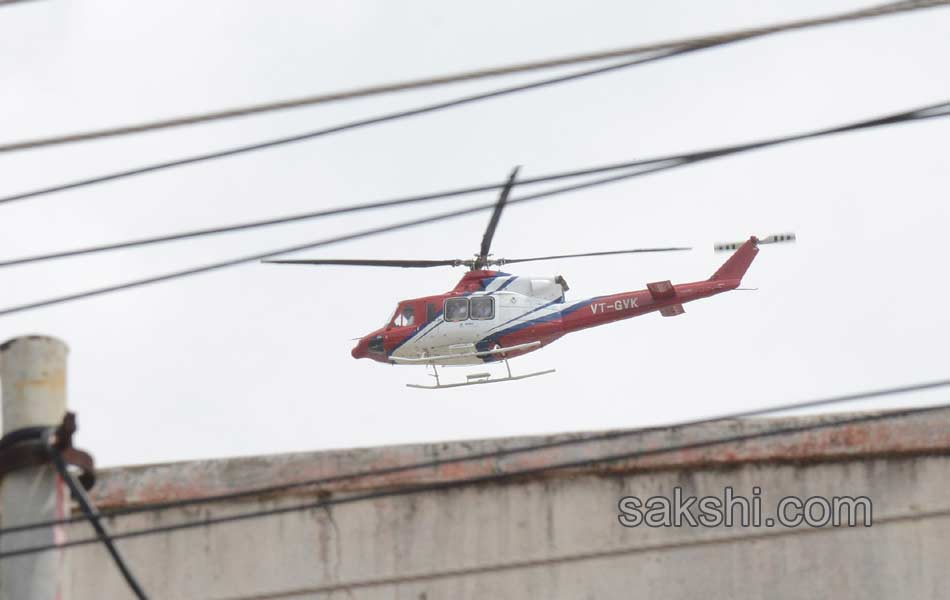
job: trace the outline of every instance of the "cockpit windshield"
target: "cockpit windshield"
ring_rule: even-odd
[[[397,327],[404,327],[413,325],[415,321],[414,316],[414,307],[410,304],[405,304],[398,307],[389,324],[390,326]]]

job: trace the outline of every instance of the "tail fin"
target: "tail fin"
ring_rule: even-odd
[[[739,247],[735,252],[713,275],[710,279],[714,281],[723,280],[735,280],[740,281],[748,269],[758,252],[758,239],[753,236]]]

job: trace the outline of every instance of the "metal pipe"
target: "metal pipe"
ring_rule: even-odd
[[[0,345],[0,383],[2,387],[2,429],[4,434],[30,427],[55,426],[60,423],[66,411],[66,358],[68,351],[66,344],[54,338],[41,336],[28,336],[12,339]],[[68,518],[70,511],[69,491],[51,464],[21,469],[6,475],[0,485],[0,514],[4,528],[44,520]],[[68,600],[70,593],[65,581],[68,570],[67,553],[62,549],[16,557],[0,562],[0,600]],[[4,552],[44,544],[62,543],[66,539],[65,528],[59,526],[6,534],[0,538],[0,551]]]

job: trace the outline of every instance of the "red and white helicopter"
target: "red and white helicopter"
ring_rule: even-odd
[[[550,277],[519,276],[488,269],[495,265],[578,257],[689,250],[681,247],[636,249],[516,259],[494,259],[489,253],[494,234],[518,170],[515,169],[497,201],[482,240],[479,253],[473,259],[425,260],[305,259],[263,261],[268,263],[416,268],[447,266],[466,266],[470,269],[450,292],[401,301],[387,325],[362,337],[352,351],[353,358],[367,358],[386,364],[433,366],[435,385],[406,384],[410,387],[436,389],[516,380],[552,373],[554,369],[517,376],[513,376],[507,360],[539,349],[572,332],[654,312],[669,317],[684,314],[683,304],[736,289],[757,253],[759,244],[795,240],[794,234],[775,235],[760,239],[753,237],[743,243],[718,244],[715,249],[736,251],[708,280],[674,285],[669,281],[650,283],[645,290],[625,292],[570,302],[564,296],[569,287],[561,275]],[[442,384],[437,366],[476,365],[504,360],[508,376],[492,378],[490,373],[471,373],[464,382]]]

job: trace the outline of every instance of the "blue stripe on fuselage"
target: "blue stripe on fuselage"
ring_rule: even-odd
[[[537,307],[529,311],[515,317],[491,329],[498,329],[512,322],[525,317],[528,315],[548,307],[553,304],[557,303],[562,299],[558,299],[547,303]]]
[[[511,278],[492,292],[490,293],[496,293],[504,289],[517,279],[517,276],[511,276]]]
[[[433,318],[430,322],[423,326],[423,329],[430,324],[439,321],[439,322],[429,329],[415,341],[420,340],[437,328],[441,322],[440,318],[442,315],[442,311],[439,311]]]
[[[392,356],[400,347],[412,340],[417,335],[424,330],[430,325],[435,324],[422,335],[417,338],[416,341],[423,338],[437,328],[441,321],[442,311],[439,311],[432,319],[422,324],[417,330],[400,342],[389,352],[388,356]]]
[[[588,306],[592,303],[600,299],[600,297],[595,297],[580,302],[564,309],[521,323],[515,325],[499,332],[491,334],[476,343],[476,351],[487,351],[503,337],[517,332],[534,325],[551,321],[555,319],[559,319],[580,309]],[[520,316],[519,318],[558,302],[557,299]],[[482,361],[489,362],[497,360],[493,355],[484,356]],[[508,323],[517,319],[511,319]]]

